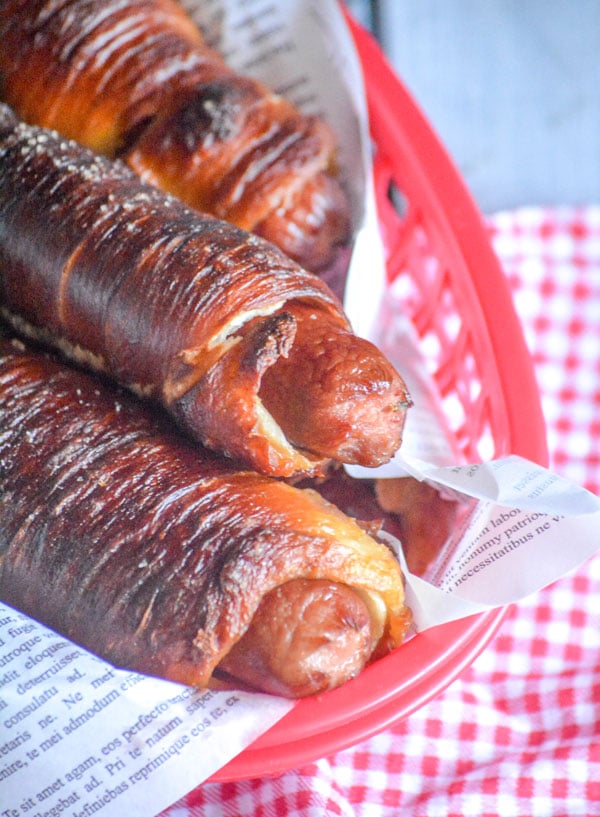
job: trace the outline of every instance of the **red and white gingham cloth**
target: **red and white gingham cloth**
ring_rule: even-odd
[[[397,817],[571,817],[600,815],[600,554],[573,573],[515,607],[490,645],[446,691],[408,718],[359,745],[276,778],[221,784],[204,784],[163,813],[163,817]],[[548,429],[552,469],[600,494],[600,206],[577,209],[523,209],[499,214],[488,220],[490,235],[509,278],[537,370]]]

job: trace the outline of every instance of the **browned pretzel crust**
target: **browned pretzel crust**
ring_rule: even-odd
[[[227,223],[200,214],[140,181],[131,171],[49,131],[20,123],[6,106],[0,105],[0,305],[17,328],[43,338],[137,391],[161,402],[194,438],[265,473],[289,477],[297,473],[320,473],[330,458],[373,466],[387,460],[400,445],[405,413],[410,401],[402,379],[375,346],[353,335],[339,303],[328,287],[271,245]],[[295,406],[293,413],[279,410],[280,401]]]
[[[331,262],[337,246],[347,241],[349,230],[348,203],[336,176],[336,144],[330,128],[317,117],[302,115],[293,105],[258,82],[234,73],[214,50],[207,47],[198,29],[176,1],[168,0],[5,0],[0,3],[0,95],[28,122],[57,129],[61,133],[112,157],[120,155],[147,181],[178,196],[191,205],[268,238],[309,269],[322,269]]]
[[[297,697],[333,687],[354,676],[371,658],[402,642],[409,621],[399,567],[388,549],[315,493],[241,469],[209,452],[191,446],[129,394],[110,391],[103,382],[25,347],[20,341],[0,340],[0,597],[119,666],[199,686],[243,682],[262,690]],[[278,627],[270,626],[275,610]]]

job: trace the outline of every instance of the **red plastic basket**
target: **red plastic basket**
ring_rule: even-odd
[[[352,25],[358,50],[364,67],[372,134],[376,145],[375,174],[380,222],[387,253],[388,272],[391,278],[401,277],[404,288],[403,310],[414,324],[442,399],[451,406],[445,416],[467,460],[472,462],[513,452],[544,465],[547,461],[546,433],[533,367],[506,280],[492,249],[481,217],[456,168],[415,103],[384,60],[377,44],[368,34]],[[389,195],[398,190],[406,209],[400,216]]]
[[[348,19],[364,70],[367,97],[375,147],[375,177],[378,207],[390,278],[403,294],[403,311],[411,318],[420,339],[458,448],[470,462],[514,452],[546,466],[547,462],[546,434],[533,367],[505,278],[490,245],[482,219],[451,160],[409,94],[401,84],[370,34]],[[411,713],[442,691],[487,646],[507,612],[503,608],[430,629],[415,636],[393,653],[367,668],[358,678],[329,693],[299,702],[285,717],[215,775],[212,780],[225,781],[280,773],[355,744]]]

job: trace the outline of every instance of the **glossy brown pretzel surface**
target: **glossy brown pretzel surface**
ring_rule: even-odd
[[[280,694],[299,696],[338,684],[357,673],[373,653],[401,643],[408,621],[399,566],[387,548],[366,534],[356,523],[314,494],[239,468],[203,449],[194,448],[129,394],[108,389],[105,383],[12,340],[0,340],[0,597],[117,665],[201,687],[217,681],[213,674],[238,641],[240,646],[227,663],[227,675]],[[288,609],[288,626],[276,632],[252,621],[264,604]],[[340,671],[337,643],[356,645],[359,628],[358,659]],[[302,610],[315,602],[321,617],[303,626]],[[319,666],[322,674],[307,682],[302,661]],[[247,671],[262,660],[263,685]],[[273,666],[265,668],[262,653],[273,658]],[[331,593],[342,597],[332,608]]]
[[[187,203],[268,238],[309,269],[322,269],[332,262],[337,246],[348,240],[349,224],[348,204],[336,175],[336,143],[330,128],[318,117],[302,115],[296,107],[255,80],[234,73],[214,50],[207,47],[198,29],[179,4],[170,0],[3,0],[0,4],[0,97],[30,123],[51,127],[97,151],[124,158],[143,179],[183,199]]]
[[[376,347],[352,333],[338,300],[321,280],[301,268],[270,244],[227,223],[199,214],[142,182],[121,163],[111,161],[49,131],[20,123],[6,106],[0,106],[0,307],[16,328],[60,347],[71,356],[107,373],[142,395],[159,400],[194,438],[261,471],[282,476],[321,472],[330,458],[374,466],[390,458],[400,444],[408,398],[402,379]],[[281,403],[295,407],[293,411],[280,410]]]

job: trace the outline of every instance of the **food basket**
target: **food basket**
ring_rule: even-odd
[[[401,290],[403,309],[413,324],[422,346],[458,451],[468,461],[473,462],[514,453],[546,466],[547,462],[546,433],[533,368],[507,282],[490,245],[482,219],[451,160],[370,35],[348,19],[363,68],[375,152],[374,167],[377,204],[389,278]],[[507,613],[504,607],[425,630],[336,690],[298,702],[291,712],[211,778],[224,781],[278,774],[353,745],[405,717],[441,692],[486,646]]]

